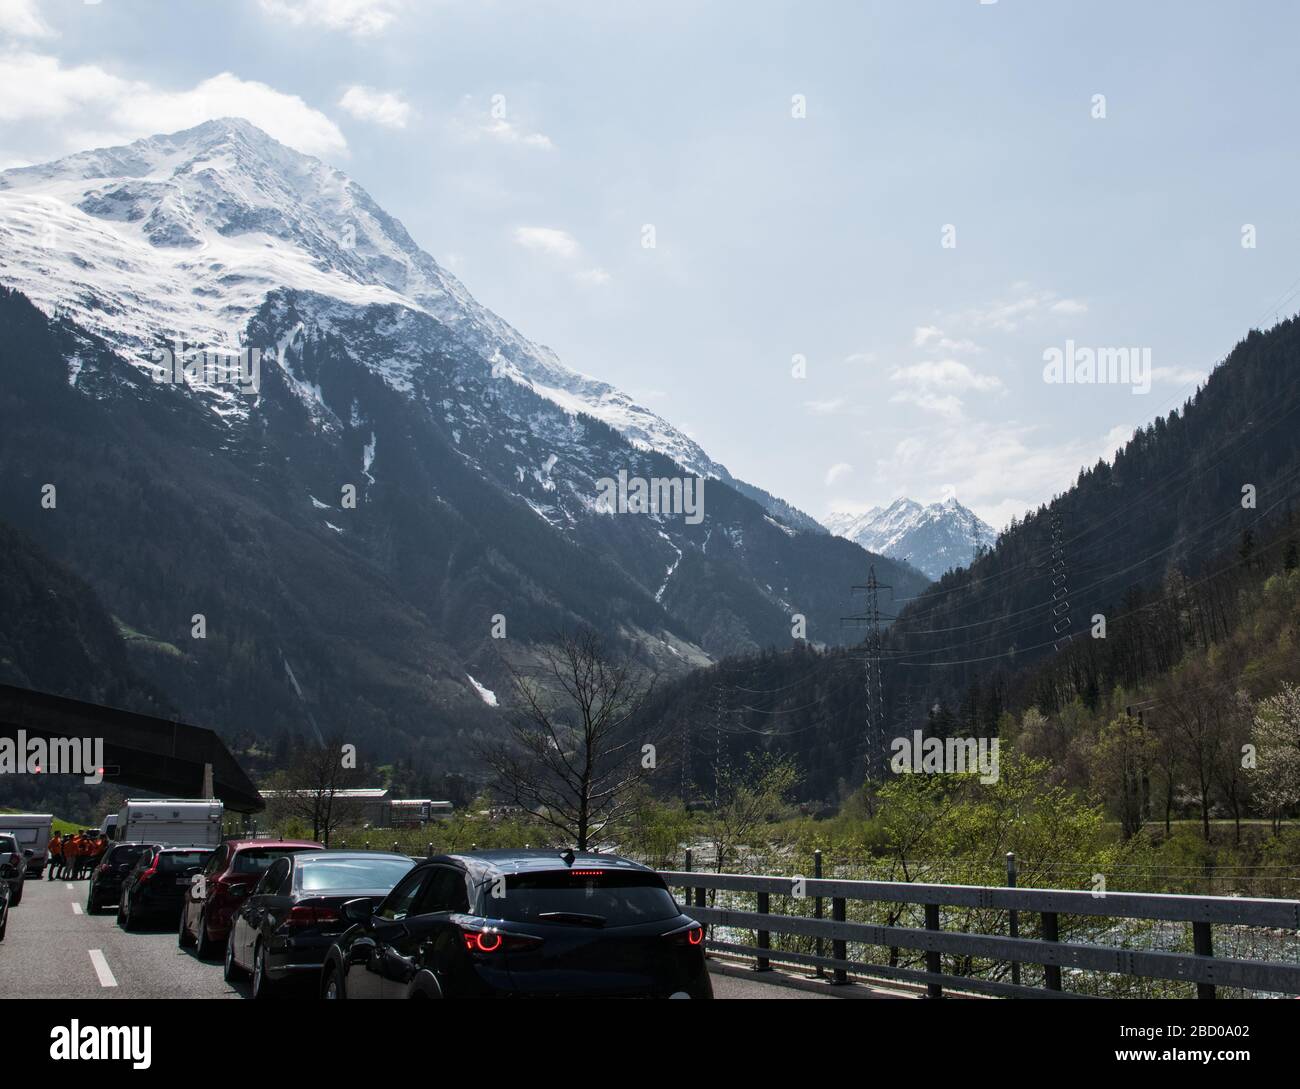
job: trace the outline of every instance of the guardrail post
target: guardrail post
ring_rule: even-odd
[[[817,848],[814,852],[814,879],[821,879],[823,875],[822,862],[822,852]],[[814,899],[814,919],[823,919],[823,899],[819,896]],[[816,940],[815,954],[821,959],[824,955],[824,939],[819,936]],[[816,978],[824,978],[824,969],[819,963],[816,969]]]
[[[1054,912],[1043,912],[1042,917],[1042,937],[1045,942],[1059,942],[1058,915]],[[1061,970],[1059,965],[1044,965],[1046,987],[1049,991],[1061,991]]]
[[[426,858],[432,858],[434,855],[434,845],[432,842],[428,842],[426,850]]]
[[[757,912],[764,915],[770,914],[770,893],[760,891],[757,895]],[[767,951],[770,947],[770,931],[760,929],[757,933],[757,945],[759,949]],[[770,971],[770,963],[767,957],[761,955],[757,957],[755,971]]]
[[[846,922],[846,901],[844,897],[832,897],[832,919],[836,922]],[[847,942],[841,939],[832,939],[832,956],[835,960],[842,961],[847,960]],[[833,971],[833,984],[847,984],[848,980],[846,970],[841,967],[836,967]]]
[[[395,854],[399,853],[399,845],[398,841],[393,841],[393,853]]]
[[[1211,926],[1210,922],[1192,922],[1193,931],[1194,953],[1199,956],[1213,957],[1213,946]],[[1212,983],[1197,983],[1197,999],[1216,999],[1216,986]]]
[[[939,904],[925,903],[925,924],[927,930],[936,931],[940,929]],[[941,957],[939,951],[926,951],[926,971],[937,976],[941,971]],[[942,998],[942,985],[938,982],[930,982],[927,987],[928,998]]]
[[[1007,851],[1006,856],[1006,888],[1015,889],[1015,851]],[[1013,907],[1009,913],[1008,932],[1013,939],[1021,936],[1021,913]],[[1011,982],[1016,985],[1021,979],[1021,962],[1014,960],[1011,964]]]

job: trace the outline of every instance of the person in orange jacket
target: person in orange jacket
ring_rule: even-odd
[[[48,849],[47,878],[53,881],[63,863],[63,841],[60,833],[56,832],[51,837]]]

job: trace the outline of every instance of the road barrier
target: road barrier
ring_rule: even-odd
[[[683,889],[690,914],[714,929],[706,946],[711,950],[754,958],[756,970],[768,970],[774,961],[832,972],[832,983],[848,983],[848,974],[926,985],[929,997],[942,997],[944,989],[1003,997],[1070,998],[1095,997],[1062,989],[1062,968],[1196,984],[1198,998],[1213,998],[1220,986],[1260,992],[1300,995],[1300,963],[1215,956],[1212,927],[1225,926],[1289,931],[1290,949],[1300,951],[1300,900],[1291,900],[933,884],[709,873],[689,870],[660,872],[672,889]],[[1193,952],[1142,949],[1060,940],[1062,916],[1117,920],[1148,920],[1191,924]],[[851,960],[848,956],[849,943],[924,953],[924,969]],[[848,903],[895,905],[891,921],[920,908],[925,928],[849,921]],[[993,964],[1042,965],[1043,986],[1022,984],[1018,967],[1012,981],[992,977]],[[1026,930],[1026,915],[1039,917],[1038,937],[991,933],[1004,912]],[[753,894],[756,910],[706,905],[706,892]],[[772,948],[772,934],[816,940],[815,952]],[[940,916],[964,913],[986,931],[943,929]],[[754,944],[717,939],[717,927],[753,931]],[[986,977],[954,969],[971,968],[977,959],[990,965]],[[787,898],[790,913],[774,913],[772,898]],[[831,900],[831,919],[822,918],[822,900]],[[824,941],[831,942],[831,957],[821,955]]]

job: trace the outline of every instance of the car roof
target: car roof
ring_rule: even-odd
[[[249,839],[235,840],[225,840],[225,846],[231,847],[232,852],[248,849],[280,849],[289,847],[304,848],[323,850],[322,845],[314,841],[286,840],[261,840]]]
[[[323,859],[344,859],[359,858],[363,859],[378,858],[415,862],[410,856],[392,852],[367,851],[362,849],[329,849],[321,851],[314,851],[292,856],[292,860],[295,865],[309,863]]]
[[[434,864],[450,864],[467,870],[472,876],[481,877],[488,875],[556,871],[578,868],[598,867],[602,869],[644,872],[655,872],[649,868],[632,860],[617,855],[574,851],[572,865],[568,863],[562,851],[553,849],[514,850],[497,849],[435,856],[425,861]]]
[[[183,852],[192,853],[198,851],[212,853],[216,848],[206,845],[193,845],[189,846],[179,845],[151,845],[159,847],[161,852]]]

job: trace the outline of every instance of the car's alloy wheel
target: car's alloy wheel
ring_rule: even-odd
[[[233,931],[227,942],[224,959],[223,968],[224,979],[228,982],[234,982],[242,976],[242,970],[236,964],[234,960],[234,938]]]
[[[259,942],[255,949],[252,982],[252,994],[255,999],[265,999],[271,997],[274,988],[266,969],[266,955],[265,946]]]
[[[322,994],[323,999],[334,1000],[343,999],[342,985],[337,971],[332,967],[327,970],[327,975]]]
[[[211,958],[215,951],[216,943],[209,937],[206,916],[206,908],[201,910],[196,931],[196,955],[203,960]]]

